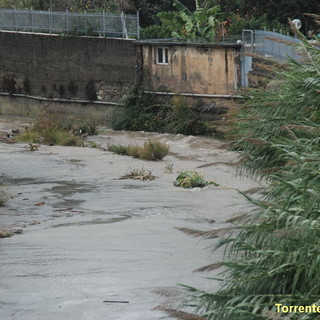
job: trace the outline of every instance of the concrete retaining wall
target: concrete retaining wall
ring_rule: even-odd
[[[24,93],[42,97],[79,98],[88,99],[88,85],[93,84],[99,100],[116,101],[128,92],[135,80],[136,50],[132,40],[82,37],[76,37],[8,32],[0,32],[0,90],[6,92],[13,90],[17,93]]]
[[[101,105],[90,103],[86,104],[80,103],[67,103],[55,102],[37,101],[29,98],[17,97],[0,96],[0,115],[16,115],[34,118],[43,112],[54,111],[61,115],[61,113],[65,117],[82,120],[89,124],[102,125],[110,128],[112,122],[112,118],[115,110],[119,110],[122,106]]]

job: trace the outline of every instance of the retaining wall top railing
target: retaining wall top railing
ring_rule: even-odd
[[[102,13],[72,12],[68,11],[64,12],[42,11],[30,10],[0,9],[0,30],[5,30],[25,32],[60,34],[78,35],[127,38],[131,37],[135,38],[139,38],[139,15],[115,14],[103,12]]]

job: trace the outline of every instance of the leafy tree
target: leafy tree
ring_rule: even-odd
[[[221,10],[224,12],[231,12],[239,14],[242,18],[249,19],[253,17],[258,18],[264,16],[266,16],[268,22],[278,21],[286,26],[288,18],[293,19],[298,18],[303,22],[304,26],[303,32],[306,32],[308,28],[316,28],[315,23],[310,19],[305,17],[303,14],[308,13],[320,14],[320,2],[312,0],[282,0],[280,1],[268,0],[215,0],[216,4],[221,6]]]

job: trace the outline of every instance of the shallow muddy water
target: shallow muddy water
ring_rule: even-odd
[[[244,177],[237,177],[235,167],[229,165],[237,160],[237,155],[220,147],[222,143],[210,138],[138,132],[130,133],[103,129],[98,136],[88,138],[101,148],[85,148],[50,146],[40,146],[38,151],[30,152],[24,144],[0,144],[0,166],[8,198],[6,207],[0,207],[0,229],[21,228],[24,233],[0,240],[1,261],[0,278],[0,297],[1,319],[34,320],[89,319],[154,320],[166,316],[161,311],[152,309],[158,306],[181,307],[184,295],[177,285],[181,283],[208,290],[215,290],[218,284],[205,278],[217,275],[219,270],[204,274],[194,273],[195,269],[222,259],[222,251],[212,254],[208,247],[219,239],[201,240],[187,236],[176,228],[190,228],[205,230],[230,226],[227,220],[247,210],[247,203],[237,191],[259,187],[258,183]],[[110,143],[141,144],[151,137],[170,144],[170,153],[163,161],[155,162],[144,161],[114,154],[104,150]],[[172,186],[179,172],[194,169],[205,176],[206,180],[219,182],[220,186],[186,190]],[[151,170],[156,179],[152,181],[119,180],[129,170],[142,168]],[[172,173],[165,172],[168,165],[172,168]],[[127,301],[123,305],[116,301]]]

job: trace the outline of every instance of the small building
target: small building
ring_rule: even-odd
[[[211,98],[222,96],[230,96],[235,95],[240,84],[240,52],[242,45],[237,43],[214,43],[184,42],[173,40],[147,40],[137,41],[136,44],[141,47],[138,51],[138,57],[139,63],[143,70],[145,90],[156,92],[159,94],[179,94],[196,97]]]

